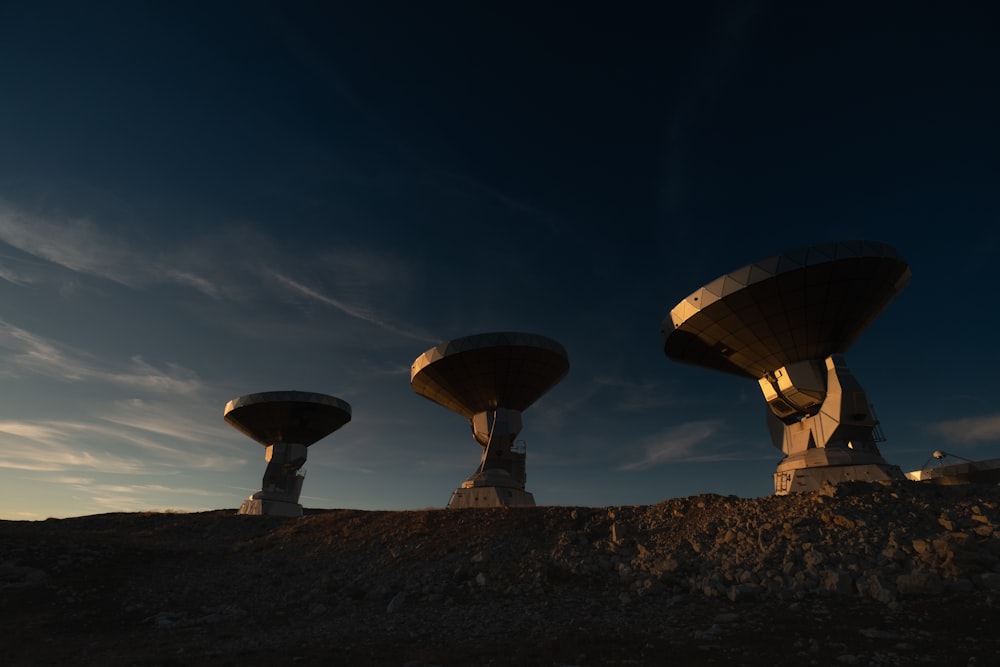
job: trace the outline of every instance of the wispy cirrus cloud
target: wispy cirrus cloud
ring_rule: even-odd
[[[208,490],[203,488],[171,486],[160,484],[145,483],[127,484],[111,484],[101,481],[95,477],[68,476],[62,475],[31,475],[24,478],[37,482],[58,485],[76,489],[80,491],[102,493],[133,494],[163,493],[210,497],[229,497],[233,494],[228,492]]]
[[[175,284],[191,287],[214,299],[220,298],[225,290],[207,278],[198,274],[192,266],[178,266],[183,258],[179,255],[172,258],[159,254],[149,254],[128,243],[123,237],[109,233],[86,218],[60,218],[32,215],[0,200],[0,241],[32,257],[40,259],[73,272],[105,279],[132,288],[137,288],[150,284]],[[12,282],[17,282],[6,275],[0,276]],[[19,275],[8,272],[16,280]]]
[[[1000,414],[966,418],[939,422],[931,425],[930,429],[952,443],[973,445],[984,442],[993,441],[1000,441]]]
[[[236,469],[245,465],[247,459],[202,447],[180,446],[176,435],[113,422],[68,420],[40,420],[26,421],[9,420],[0,422],[0,447],[4,452],[0,468],[16,469],[42,472],[83,471],[131,474],[159,474],[185,470],[204,469],[223,470]]]
[[[724,423],[717,420],[700,420],[686,423],[671,427],[657,434],[644,439],[641,456],[618,467],[620,471],[637,471],[664,464],[719,461],[724,460],[738,460],[746,458],[745,454],[722,450],[725,443],[717,443],[712,447],[712,440],[724,432]]]
[[[19,286],[26,286],[35,282],[34,278],[14,270],[7,266],[0,265],[0,279]]]
[[[270,269],[268,273],[276,283],[289,290],[333,308],[351,317],[372,325],[390,333],[411,339],[427,342],[437,342],[437,339],[426,333],[404,325],[400,325],[389,321],[369,307],[348,302],[325,294],[315,288],[306,285],[294,279],[283,273]]]
[[[181,441],[203,445],[207,443],[223,443],[236,432],[222,421],[221,407],[218,411],[218,419],[208,422],[195,418],[195,411],[192,406],[173,402],[157,401],[135,398],[113,402],[96,416],[104,422]]]
[[[127,368],[118,371],[100,372],[95,379],[104,379],[110,382],[135,388],[167,394],[194,394],[202,387],[202,383],[194,372],[174,363],[167,363],[164,370],[159,369],[143,360],[141,356],[132,356]]]
[[[193,487],[174,487],[158,484],[118,484],[96,483],[91,481],[86,483],[72,484],[78,489],[83,491],[107,494],[107,493],[146,496],[151,493],[172,494],[187,496],[212,497],[225,497],[231,499],[232,494],[228,492],[223,492]]]
[[[72,220],[57,222],[43,217],[33,216],[18,210],[4,203],[0,203],[0,240],[12,247],[33,256],[78,272],[98,275],[123,284],[131,283],[121,267],[134,261],[119,240],[102,233],[85,220]]]
[[[163,268],[159,274],[162,282],[170,282],[191,287],[204,294],[214,299],[220,299],[224,296],[225,290],[218,285],[205,278],[190,271],[171,268]]]
[[[166,369],[158,369],[138,356],[131,357],[128,362],[117,367],[100,365],[85,354],[66,346],[62,346],[24,329],[0,320],[0,357],[5,363],[4,373],[15,375],[34,374],[57,378],[67,382],[95,381],[125,386],[146,391],[170,394],[193,394],[201,388],[201,383],[195,373],[176,364],[167,363]]]
[[[0,460],[0,468],[41,472],[74,471],[95,471],[134,474],[146,471],[149,464],[134,457],[123,457],[107,451],[93,451],[74,443],[74,439],[89,430],[85,424],[69,422],[54,422],[42,423],[7,421],[0,423],[0,444],[5,454]]]

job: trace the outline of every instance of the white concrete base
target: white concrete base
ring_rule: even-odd
[[[302,516],[303,512],[301,504],[275,500],[249,498],[243,502],[237,514],[242,515],[264,515],[287,516]]]
[[[463,487],[455,490],[448,504],[448,509],[457,508],[489,507],[508,506],[535,506],[535,502],[532,494],[521,489],[509,487],[472,486],[467,488]]]
[[[787,468],[780,465],[774,475],[775,495],[786,495],[790,493],[818,491],[826,483],[835,485],[842,482],[855,481],[865,481],[872,482],[905,479],[904,474],[898,466],[885,463],[877,464],[819,466]]]

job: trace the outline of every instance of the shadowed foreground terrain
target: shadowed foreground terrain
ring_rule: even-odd
[[[668,664],[687,665],[1000,665],[1000,490],[996,487],[939,487],[902,482],[890,484],[848,484],[810,494],[752,499],[706,495],[668,500],[657,505],[595,508],[565,507],[381,512],[350,510],[311,511],[301,518],[235,516],[233,509],[187,514],[159,513],[110,514],[34,522],[0,521],[0,662],[6,665],[96,664],[101,665],[541,665]]]

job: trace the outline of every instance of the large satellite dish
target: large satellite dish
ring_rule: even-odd
[[[847,367],[842,355],[912,278],[909,266],[891,246],[873,241],[846,241],[819,245],[781,254],[750,264],[713,280],[678,303],[662,323],[663,350],[670,359],[757,380],[769,406],[768,418],[774,444],[786,454],[774,476],[776,494],[817,489],[825,482],[901,478],[902,472],[884,461],[875,444],[883,439],[877,418],[864,392]]]
[[[513,332],[498,332],[469,336],[442,343],[421,354],[411,365],[411,386],[415,392],[469,420],[476,440],[484,449],[480,468],[452,496],[449,507],[512,505],[534,505],[533,495],[525,491],[525,451],[516,438],[521,429],[521,414],[568,374],[569,362],[565,349],[554,340],[534,334]]]
[[[746,266],[719,277],[691,294],[673,308],[664,323],[664,353],[672,359],[757,380],[767,373],[796,362],[823,358],[845,351],[909,282],[912,274],[906,262],[888,245],[871,241],[849,241],[815,246],[782,254]]]
[[[229,401],[224,410],[225,421],[266,448],[265,457],[267,462],[262,489],[243,502],[239,514],[258,514],[301,515],[302,509],[298,502],[304,477],[297,473],[307,459],[307,448],[345,425],[351,418],[351,408],[349,404],[335,397],[324,394],[296,391],[273,391],[244,395]]]

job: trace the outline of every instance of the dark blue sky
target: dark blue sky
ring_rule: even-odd
[[[290,388],[334,394],[355,406],[355,421],[311,450],[305,504],[369,508],[438,506],[477,463],[478,451],[460,418],[412,394],[408,364],[435,342],[490,330],[523,330],[555,337],[571,354],[571,375],[525,415],[529,487],[541,504],[640,504],[704,491],[766,495],[778,456],[763,424],[764,403],[755,384],[667,361],[661,350],[659,325],[679,299],[723,273],[783,251],[832,240],[868,238],[893,244],[912,265],[913,283],[846,355],[884,422],[886,458],[909,470],[939,448],[972,457],[996,456],[1000,427],[993,355],[1000,137],[998,10],[986,3],[648,3],[622,6],[537,3],[40,3],[7,3],[0,7],[0,375],[5,407],[0,408],[0,513],[10,518],[149,508],[234,506],[261,482],[263,451],[221,421],[223,404],[238,394]]]

